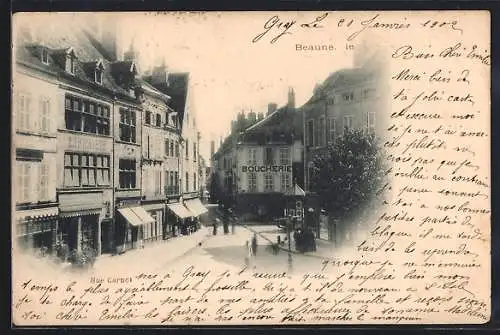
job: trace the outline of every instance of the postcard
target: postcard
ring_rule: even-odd
[[[17,13],[13,16],[12,145],[12,320],[14,326],[143,325],[167,326],[194,325],[481,324],[490,321],[491,176],[490,172],[490,15],[489,11],[304,11],[288,12],[161,12]]]

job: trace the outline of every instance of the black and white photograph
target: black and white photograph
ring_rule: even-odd
[[[487,12],[200,12],[18,13],[13,17],[12,74],[12,318],[15,325],[120,325],[379,324],[486,323],[490,316],[490,237],[489,104],[489,17]],[[484,32],[480,39],[474,29]]]

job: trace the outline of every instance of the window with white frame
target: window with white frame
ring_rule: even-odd
[[[40,183],[39,194],[39,200],[42,201],[46,201],[50,199],[49,192],[49,168],[50,168],[49,164],[43,162],[39,164],[39,179]]]
[[[30,202],[30,198],[32,193],[31,190],[35,183],[31,183],[31,174],[34,163],[30,161],[16,161],[17,185],[16,184],[17,192],[17,203],[23,203]]]
[[[273,175],[272,173],[266,173],[264,176],[264,187],[265,191],[272,191],[274,190],[274,186]]]
[[[31,104],[32,98],[31,94],[27,93],[17,93],[17,109],[16,113],[17,121],[17,126],[18,130],[31,130],[32,126],[30,116],[32,115]]]
[[[255,148],[248,148],[248,165],[256,165],[257,163],[257,149]]]
[[[76,153],[66,152],[64,156],[64,186],[69,187],[85,187],[108,186],[110,185],[110,157],[107,155],[97,155],[89,153]]]
[[[41,97],[40,99],[39,106],[40,106],[39,111],[40,122],[39,123],[40,125],[40,129],[42,133],[49,133],[50,131],[50,121],[51,123],[50,114],[50,102],[49,98],[45,97]]]
[[[119,183],[121,189],[136,189],[136,161],[128,159],[119,159]]]
[[[75,73],[75,67],[76,57],[73,51],[71,50],[66,56],[66,66],[65,68],[68,73],[73,74]]]
[[[100,63],[96,66],[95,73],[95,77],[94,79],[96,83],[101,84],[102,84],[103,80],[103,76],[104,68],[102,65],[102,63]]]
[[[367,115],[367,129],[370,131],[374,131],[375,129],[375,112],[368,112]]]
[[[284,192],[288,191],[291,186],[291,184],[290,180],[291,177],[289,173],[282,173],[281,176],[281,191]]]
[[[280,165],[289,165],[290,163],[290,149],[288,148],[280,148]]]
[[[329,121],[329,142],[331,142],[331,143],[335,141],[336,133],[336,122],[335,118],[330,118]]]
[[[248,175],[248,192],[256,192],[257,190],[257,173],[253,172],[249,172]]]
[[[344,116],[343,121],[343,125],[344,131],[349,130],[353,128],[354,121],[354,117],[352,116]]]
[[[120,121],[119,125],[120,133],[120,140],[125,142],[136,143],[136,113],[128,109],[120,108]]]

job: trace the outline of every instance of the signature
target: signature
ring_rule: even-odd
[[[277,14],[268,19],[263,26],[264,30],[253,38],[252,42],[256,43],[264,37],[269,34],[269,36],[273,36],[270,41],[271,45],[272,44],[276,43],[279,39],[285,35],[291,35],[294,28],[299,27],[305,29],[313,29],[324,28],[320,24],[328,15],[328,13],[324,13],[313,20],[309,22],[298,24],[296,20],[290,20],[286,21],[281,19]]]

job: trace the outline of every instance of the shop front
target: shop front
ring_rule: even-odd
[[[168,203],[167,208],[170,215],[167,217],[172,221],[169,221],[172,227],[173,235],[174,236],[181,234],[185,235],[189,234],[189,230],[190,224],[194,215],[182,202],[177,202],[175,203]]]
[[[20,249],[35,250],[40,250],[44,252],[53,252],[55,246],[57,225],[58,221],[58,207],[52,207],[22,210],[16,211],[15,216],[15,221],[16,225],[14,231],[17,237],[15,242]]]
[[[195,198],[193,199],[188,199],[184,201],[185,206],[186,206],[193,215],[194,216],[192,224],[192,227],[196,230],[200,227],[201,219],[204,214],[208,213],[208,209],[203,205],[199,198]],[[205,222],[208,222],[207,218],[205,218]]]
[[[105,205],[103,202],[102,192],[79,193],[63,193],[59,194],[59,220],[57,230],[57,242],[68,247],[69,251],[81,251],[90,249],[97,255],[101,254],[102,245],[101,232],[101,224],[104,218],[104,214],[106,210]]]
[[[154,219],[154,222],[144,225],[144,241],[145,243],[163,240],[164,220],[164,213],[165,209],[164,206],[164,202],[160,203],[148,204],[143,204],[142,206],[149,216]]]
[[[128,207],[117,208],[119,215],[117,218],[117,228],[117,240],[118,252],[121,253],[131,249],[141,248],[144,247],[144,243],[147,235],[145,234],[150,234],[152,228],[156,224],[156,220],[141,206],[132,206]]]

